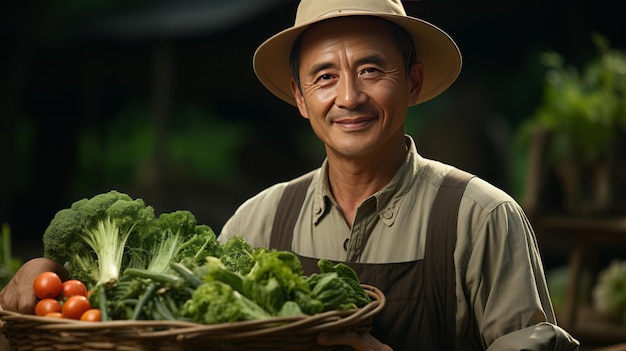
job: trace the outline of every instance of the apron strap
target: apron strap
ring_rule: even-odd
[[[293,231],[305,198],[307,190],[313,178],[314,171],[312,171],[290,181],[285,189],[277,207],[270,238],[270,248],[282,251],[292,251],[292,247]]]
[[[445,177],[440,187],[432,207],[428,225],[424,261],[425,292],[428,303],[427,309],[431,323],[435,324],[432,328],[435,340],[439,340],[439,350],[454,350],[455,346],[456,320],[456,274],[454,262],[454,254],[457,236],[457,229],[458,215],[460,203],[467,184],[474,176],[461,170],[454,168]]]

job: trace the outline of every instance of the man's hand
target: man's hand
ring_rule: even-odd
[[[69,275],[66,269],[52,260],[45,258],[34,258],[24,263],[5,287],[0,293],[0,305],[4,310],[8,310],[24,314],[34,314],[34,309],[36,302],[36,297],[33,290],[33,283],[36,277],[41,273],[47,271],[52,271],[58,274],[62,281],[67,280]]]
[[[393,351],[389,346],[380,342],[369,333],[346,332],[344,333],[323,333],[318,336],[317,343],[322,346],[335,346],[339,345],[348,346],[357,351]]]

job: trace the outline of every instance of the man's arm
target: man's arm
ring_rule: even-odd
[[[546,350],[547,345],[553,345],[552,350],[574,350],[578,348],[578,342],[557,325],[534,232],[527,218],[517,203],[511,201],[501,203],[492,210],[477,227],[476,240],[471,250],[466,268],[465,282],[471,309],[481,336],[490,350],[509,350],[503,345],[516,345],[517,349]]]

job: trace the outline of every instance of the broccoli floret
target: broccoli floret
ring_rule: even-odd
[[[148,248],[143,251],[146,255],[144,268],[156,272],[165,272],[170,270],[172,262],[181,263],[192,270],[204,263],[207,256],[219,256],[222,250],[215,234],[209,226],[197,224],[196,217],[189,211],[181,210],[173,212],[161,214],[158,219],[158,225],[155,233],[148,233],[143,242],[133,246]]]
[[[65,265],[68,270],[73,277],[81,280],[91,288],[95,285],[114,286],[117,282],[123,264],[126,243],[129,238],[143,237],[152,230],[155,223],[154,210],[151,206],[147,206],[141,199],[133,199],[128,195],[114,190],[107,193],[99,194],[91,198],[78,200],[72,204],[70,208],[58,211],[44,233],[43,238],[44,256]]]
[[[248,274],[254,265],[255,261],[252,256],[253,248],[242,236],[232,236],[222,245],[222,253],[219,260],[229,269],[240,274],[244,275]]]
[[[199,266],[205,262],[206,257],[211,256],[221,256],[222,248],[212,228],[206,225],[197,225],[194,235],[188,239],[188,243],[186,243],[174,258],[173,261],[185,264],[188,268],[193,269]]]

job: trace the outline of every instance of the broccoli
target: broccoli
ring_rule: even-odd
[[[131,243],[131,247],[145,249],[134,252],[134,259],[138,260],[138,255],[144,255],[144,268],[150,271],[163,272],[170,270],[172,262],[181,263],[192,270],[203,264],[207,256],[220,256],[222,248],[215,234],[209,226],[197,224],[196,217],[190,211],[182,210],[173,212],[160,214],[155,232],[148,232],[141,243]],[[132,266],[137,267],[136,261]]]
[[[252,256],[253,248],[242,236],[232,236],[223,244],[221,256],[219,256],[221,262],[229,269],[240,274],[244,275],[248,274],[256,262]]]
[[[70,208],[58,211],[45,231],[43,237],[44,256],[65,265],[72,277],[81,280],[90,287],[101,285],[108,287],[114,286],[117,282],[123,263],[127,240],[145,236],[152,231],[156,221],[153,208],[147,205],[140,199],[133,200],[130,196],[113,190],[107,193],[99,194],[91,198],[78,200],[72,204]]]

